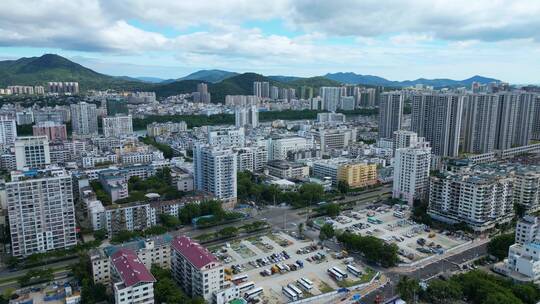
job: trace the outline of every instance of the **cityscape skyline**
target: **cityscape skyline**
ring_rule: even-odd
[[[515,84],[538,83],[534,75],[540,64],[529,60],[539,54],[538,35],[534,30],[538,25],[539,4],[532,1],[501,1],[494,3],[479,0],[473,5],[456,1],[449,3],[442,1],[410,1],[397,4],[384,1],[375,3],[370,1],[354,2],[344,1],[331,5],[302,1],[281,0],[265,7],[244,1],[201,3],[134,2],[130,3],[96,1],[82,3],[57,1],[49,2],[36,1],[32,6],[7,0],[0,19],[0,59],[38,56],[44,53],[57,53],[103,73],[118,76],[150,76],[164,78],[176,78],[201,69],[220,69],[238,72],[253,72],[269,75],[315,76],[340,71],[374,75],[397,80],[423,78],[444,78],[464,79],[477,74],[501,79]],[[82,10],[88,18],[75,18]]]

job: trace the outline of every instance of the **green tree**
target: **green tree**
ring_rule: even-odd
[[[181,223],[179,218],[168,214],[162,213],[164,214],[160,214],[159,218],[161,223],[166,227],[170,229],[175,228],[177,228]]]
[[[513,293],[511,289],[513,282],[507,279],[502,278],[477,270],[454,276],[450,279],[460,285],[464,296],[473,304],[480,304],[491,303],[495,304],[501,301],[505,303],[522,303]]]
[[[428,202],[426,201],[418,200],[414,200],[413,203],[413,207],[411,217],[411,219],[417,222],[422,223],[428,225],[428,226],[432,224],[432,220],[430,216],[427,213],[428,206]]]
[[[515,203],[514,205],[514,209],[515,215],[517,218],[521,218],[525,215],[526,211],[526,207],[522,204],[519,204]]]
[[[95,239],[101,241],[105,240],[107,237],[107,230],[105,229],[101,229],[96,231],[93,233]]]
[[[485,299],[480,303],[484,304],[521,304],[522,302],[514,296],[511,296],[503,293],[497,292],[492,292],[494,293],[489,293],[487,294]]]
[[[8,256],[5,261],[5,263],[8,267],[9,268],[15,268],[20,265],[20,260],[17,258],[12,256]]]
[[[317,203],[321,201],[324,194],[324,189],[321,185],[313,183],[305,183],[299,188],[298,192],[301,196],[306,205],[310,205],[314,203]]]
[[[333,226],[330,224],[324,224],[321,228],[320,230],[319,239],[323,241],[331,238],[334,237],[335,233]]]
[[[400,296],[407,302],[411,302],[416,301],[418,295],[421,289],[418,281],[415,279],[410,278],[406,276],[402,276],[399,281],[397,285],[397,290]]]
[[[200,297],[197,297],[191,300],[191,304],[204,304],[206,303],[204,299]]]
[[[344,181],[340,180],[337,185],[338,191],[343,194],[344,194],[348,193],[350,189],[348,183],[347,183]]]
[[[299,236],[303,236],[304,232],[304,223],[299,223],[298,226],[298,234]]]
[[[426,291],[426,301],[430,303],[437,304],[447,304],[454,303],[462,298],[462,293],[461,288],[458,284],[453,281],[445,281],[438,279],[429,282],[429,285]]]
[[[188,203],[180,210],[179,215],[180,221],[184,224],[191,224],[192,219],[201,216],[201,210],[199,204],[195,203]]]
[[[330,204],[326,204],[323,208],[325,209],[325,213],[330,217],[335,217],[339,215],[340,213],[340,209],[341,209],[339,205],[334,203],[328,203]]]
[[[491,239],[488,245],[488,253],[496,257],[500,260],[504,259],[508,253],[508,249],[511,245],[515,243],[515,237],[513,233],[508,233],[510,234],[505,234],[497,236]]]
[[[528,304],[536,304],[538,300],[540,297],[540,291],[537,285],[536,285],[532,283],[528,283],[524,284],[516,284],[511,288],[514,295],[520,299],[523,303]]]
[[[345,232],[337,236],[337,239],[348,249],[352,251],[359,251],[367,261],[379,264],[384,267],[390,267],[396,265],[399,260],[397,253],[398,249],[395,244],[387,244],[382,240],[372,236],[362,236],[347,232]]]
[[[154,285],[154,303],[190,303],[189,299],[181,290],[175,283],[169,270],[164,269],[154,264],[151,267],[151,272],[157,281]]]
[[[221,237],[233,237],[237,235],[238,235],[238,228],[237,228],[233,226],[228,226],[230,227],[226,227],[220,230],[218,233]]]

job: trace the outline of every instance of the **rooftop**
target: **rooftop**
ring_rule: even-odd
[[[147,244],[153,242],[153,247],[159,247],[163,245],[168,244],[172,241],[172,236],[168,234],[164,234],[162,235],[156,236],[145,239],[141,239],[134,241],[129,242],[118,245],[114,245],[108,246],[103,249],[107,256],[111,256],[123,249],[126,249],[136,251],[146,248]]]
[[[148,271],[144,265],[133,251],[128,249],[122,249],[114,253],[112,257],[112,263],[119,274],[125,286],[129,287],[142,282],[150,283],[156,281],[152,274]]]
[[[303,167],[305,166],[299,163],[286,161],[287,160],[272,160],[267,163],[267,166],[275,167],[281,169],[298,168]]]
[[[189,238],[185,236],[179,236],[174,239],[171,243],[172,248],[182,254],[191,264],[200,269],[206,266],[211,263],[219,263],[215,256],[209,251],[205,248],[199,244],[193,241]]]

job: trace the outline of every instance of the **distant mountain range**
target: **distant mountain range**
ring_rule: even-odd
[[[252,94],[252,82],[257,81],[267,81],[276,86],[283,87],[298,88],[302,86],[309,86],[317,89],[322,86],[335,86],[343,84],[356,84],[372,86],[400,87],[421,84],[433,86],[437,88],[444,87],[470,86],[472,82],[488,83],[499,80],[480,76],[476,76],[463,80],[441,79],[426,79],[422,78],[410,81],[393,81],[377,76],[348,73],[330,73],[323,76],[311,77],[282,76],[278,75],[266,76],[254,73],[239,73],[221,70],[201,70],[177,79],[164,79],[153,77],[136,77],[122,76],[118,77],[101,74],[58,55],[46,54],[40,57],[23,58],[16,60],[0,61],[0,87],[5,87],[11,85],[44,85],[49,81],[78,81],[82,91],[93,89],[140,90],[154,90],[159,97],[163,97],[185,93],[190,93],[196,90],[197,83],[202,82],[207,83],[214,102],[223,102],[226,95],[239,95]]]
[[[133,78],[125,77],[115,77],[99,73],[92,70],[58,55],[50,54],[46,54],[40,57],[21,58],[17,60],[12,60],[0,61],[0,87],[5,87],[9,85],[43,85],[50,81],[75,81],[79,82],[82,90],[107,88],[116,89],[136,89],[144,87],[143,83]]]
[[[456,80],[441,78],[443,79],[430,79],[420,78],[415,80],[397,81],[392,81],[381,77],[370,75],[363,75],[350,72],[345,73],[341,72],[337,73],[329,73],[323,76],[323,77],[347,84],[360,84],[376,86],[403,87],[414,86],[417,84],[421,84],[438,88],[443,87],[456,87],[465,86],[469,87],[474,82],[487,83],[494,82],[499,80],[476,75],[470,78],[462,80]]]
[[[160,83],[168,81],[169,80],[161,78],[155,77],[135,77],[135,79],[136,79],[143,82],[154,83]],[[175,80],[171,80],[169,81],[173,81]]]
[[[214,83],[220,82],[226,79],[240,74],[233,72],[214,69],[212,70],[200,70],[178,79],[176,80],[196,80]]]

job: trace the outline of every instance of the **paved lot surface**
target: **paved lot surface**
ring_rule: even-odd
[[[261,287],[265,290],[262,299],[267,303],[287,303],[288,299],[282,294],[282,287],[289,283],[293,283],[301,277],[307,278],[314,283],[314,288],[305,296],[313,295],[317,295],[339,287],[336,282],[327,274],[327,269],[335,266],[346,272],[346,266],[343,260],[336,259],[331,256],[331,252],[321,249],[305,254],[297,254],[296,251],[311,244],[311,241],[300,241],[284,233],[275,233],[272,235],[265,235],[259,238],[255,238],[239,241],[238,244],[229,244],[230,247],[225,246],[227,253],[232,259],[226,266],[241,265],[244,269],[240,274],[248,274],[248,281],[253,281],[257,287]],[[259,273],[265,269],[269,269],[273,264],[257,268],[249,264],[249,262],[261,258],[267,257],[274,253],[282,252],[284,250],[290,255],[289,259],[282,262],[288,264],[293,263],[297,260],[303,261],[305,267],[294,271],[292,271],[281,274],[277,273],[270,276],[263,276]],[[326,255],[326,259],[319,263],[306,261],[306,257],[311,257],[320,252]],[[360,278],[358,278],[349,273],[348,284],[359,283]],[[253,243],[257,242],[268,245],[273,249],[262,250]],[[245,258],[238,252],[247,249],[255,255]],[[283,240],[290,245],[283,247],[275,241]],[[367,271],[360,265],[354,265],[365,273]]]
[[[469,240],[454,236],[448,236],[442,233],[436,231],[426,230],[427,226],[408,220],[410,212],[406,210],[398,211],[385,206],[374,210],[367,210],[362,207],[353,211],[346,211],[334,220],[319,218],[318,222],[332,223],[335,229],[348,230],[354,233],[362,235],[371,235],[389,242],[396,244],[400,249],[401,258],[408,263],[420,260],[432,255],[433,253],[420,252],[417,248],[422,248],[423,250],[436,249],[442,252],[463,244]],[[422,238],[425,242],[424,246],[419,245],[417,241]],[[370,222],[369,220],[381,221],[380,223]],[[399,217],[394,215],[399,213]]]

